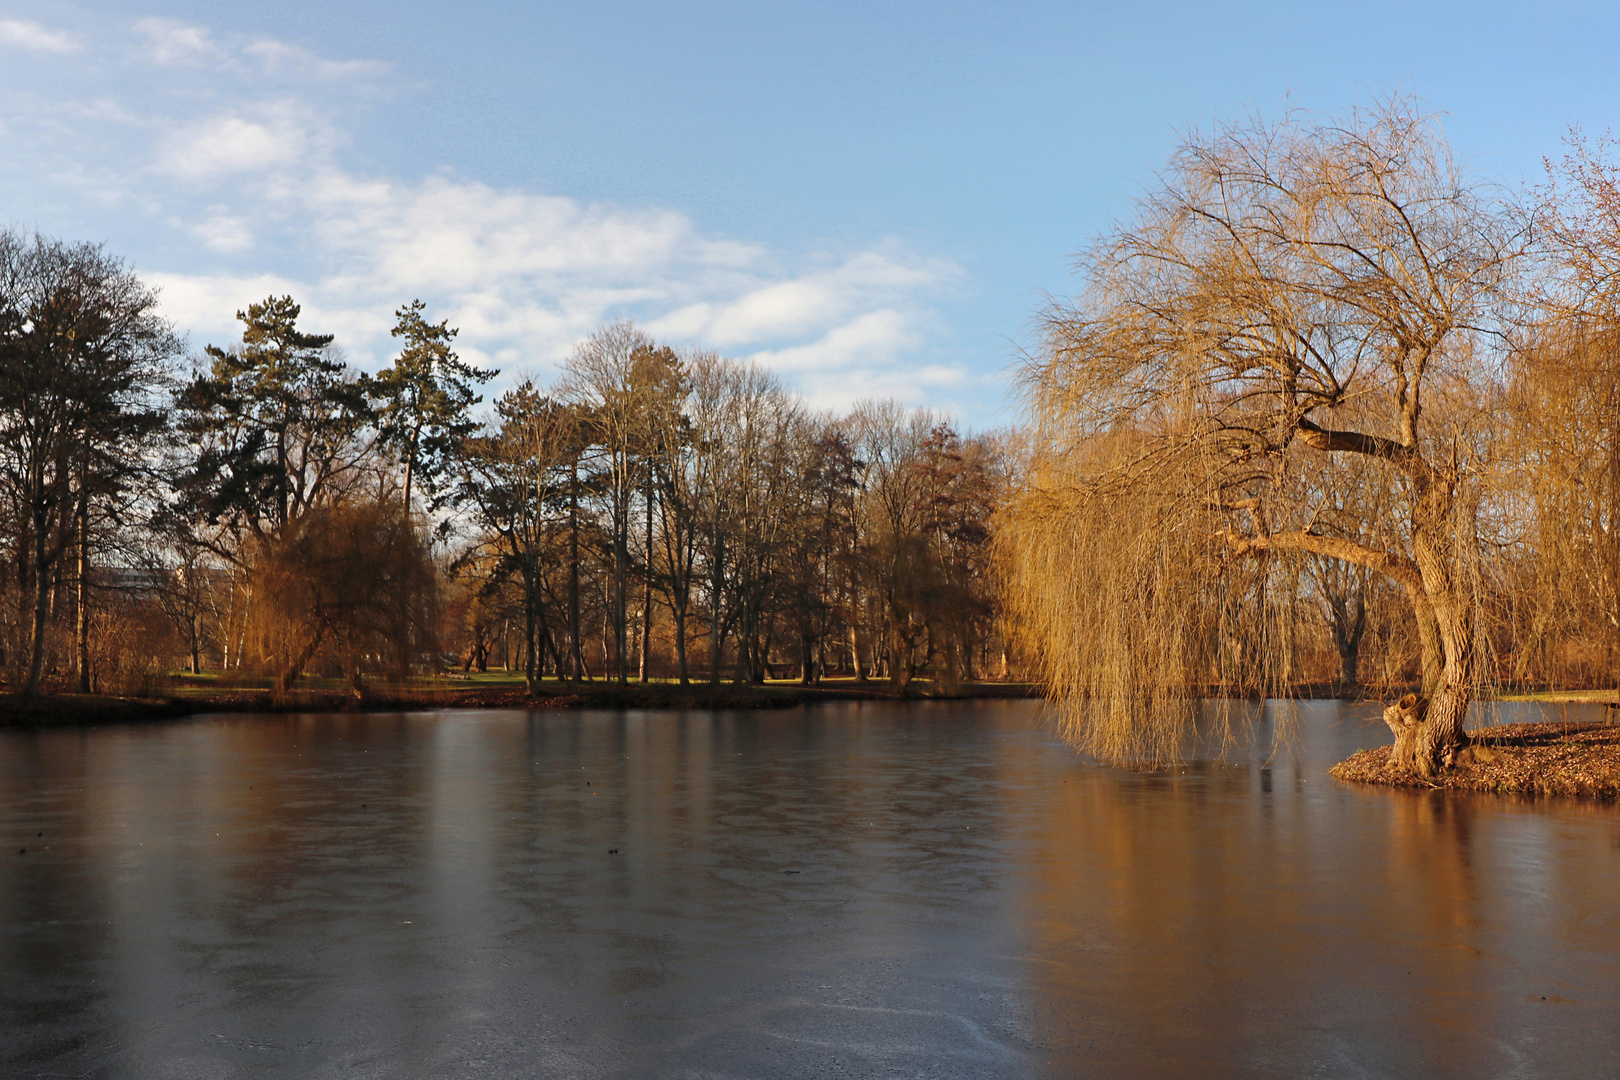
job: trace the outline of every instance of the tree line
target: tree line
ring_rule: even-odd
[[[1133,214],[1083,250],[1081,294],[1048,307],[1022,375],[1030,419],[1020,431],[964,436],[942,415],[869,401],[840,416],[814,412],[757,365],[660,343],[630,323],[606,325],[575,348],[550,384],[524,378],[484,406],[490,373],[457,357],[454,329],[414,301],[396,311],[396,356],[375,375],[347,366],[332,337],[305,329],[295,300],[274,296],[239,313],[242,340],[191,356],[137,276],[98,246],[0,232],[0,670],[12,689],[129,687],[179,662],[288,691],[301,676],[366,680],[498,665],[540,678],[756,682],[769,677],[960,681],[1029,670],[1049,688],[1076,740],[1117,760],[1169,756],[1210,693],[1290,694],[1306,684],[1405,696],[1388,713],[1402,761],[1421,774],[1445,767],[1468,744],[1462,717],[1483,686],[1613,686],[1620,648],[1620,182],[1609,141],[1574,135],[1542,186],[1514,192],[1470,173],[1420,102],[1399,97],[1337,116],[1251,117],[1188,137]]]
[[[501,666],[521,671],[532,691],[542,678],[759,682],[768,677],[883,679],[902,691],[920,675],[947,686],[1008,671],[990,543],[993,515],[1014,478],[1017,456],[1007,435],[962,435],[945,416],[875,400],[838,415],[814,412],[767,370],[708,352],[674,350],[625,321],[602,327],[574,350],[550,385],[523,378],[484,407],[482,389],[497,373],[467,364],[455,352],[456,330],[414,301],[396,311],[396,356],[375,375],[351,368],[331,335],[308,331],[293,297],[270,297],[239,312],[241,340],[188,357],[184,339],[157,314],[157,294],[99,246],[0,231],[0,538],[9,565],[0,586],[0,669],[10,689],[146,690],[173,666],[262,683],[284,696],[302,676],[342,679],[358,694],[373,680]]]
[[[1483,686],[1613,685],[1620,652],[1620,278],[1620,173],[1610,159],[1611,143],[1575,134],[1542,186],[1514,192],[1480,178],[1455,159],[1435,116],[1400,96],[1333,117],[1294,111],[1274,119],[1254,115],[1187,137],[1130,218],[1099,237],[1079,257],[1084,291],[1047,309],[1023,376],[1031,411],[1029,471],[998,522],[1011,622],[1042,677],[1068,705],[1065,720],[1076,739],[1117,760],[1168,757],[1195,718],[1197,697],[1218,686],[1272,694],[1337,667],[1340,679],[1411,688],[1385,715],[1396,736],[1396,760],[1424,776],[1450,765],[1467,744],[1463,715]]]

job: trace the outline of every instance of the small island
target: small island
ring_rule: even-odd
[[[1329,770],[1332,777],[1349,782],[1445,790],[1540,796],[1545,795],[1620,798],[1620,724],[1567,724],[1560,721],[1489,726],[1468,732],[1468,744],[1453,766],[1426,778],[1393,762],[1393,747],[1379,747],[1361,751]]]

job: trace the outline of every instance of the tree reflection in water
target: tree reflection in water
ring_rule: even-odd
[[[1049,736],[1027,702],[852,705],[773,713],[538,713],[222,718],[150,728],[0,734],[0,825],[12,853],[0,868],[0,1073],[328,1075],[816,1076],[839,1068],[853,1075],[1599,1075],[1620,1048],[1620,812],[1608,805],[1348,788],[1325,776],[1329,764],[1385,736],[1374,707],[1305,702],[1253,711],[1245,740],[1171,770],[1135,773],[1092,765]]]

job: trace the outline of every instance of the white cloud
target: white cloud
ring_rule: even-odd
[[[158,290],[162,314],[180,329],[202,338],[205,343],[228,344],[239,335],[234,313],[271,295],[299,294],[302,283],[272,274],[234,276],[228,275],[195,275],[147,270],[141,277]]]
[[[232,113],[190,122],[170,132],[160,144],[155,166],[160,172],[203,181],[237,173],[261,174],[306,163],[311,153],[330,141],[322,125],[293,102],[275,102],[258,107],[253,115]]]
[[[212,252],[233,253],[247,250],[254,245],[254,235],[244,219],[231,215],[225,207],[210,207],[208,219],[193,227],[192,231]]]
[[[10,45],[36,52],[59,54],[70,54],[80,51],[82,45],[72,34],[52,30],[36,22],[24,20],[5,19],[0,21],[0,44]]]
[[[910,358],[926,344],[926,334],[916,326],[917,317],[889,307],[863,313],[828,330],[814,341],[781,349],[757,351],[747,358],[767,368],[781,373],[804,392],[807,402],[814,408],[844,410],[864,398],[895,398],[904,402],[942,401],[942,395],[963,389],[970,376],[962,365],[918,364]]]
[[[326,80],[338,80],[379,77],[388,71],[388,65],[377,61],[363,60],[333,61],[322,58],[299,46],[273,39],[261,38],[243,47],[241,52],[257,61],[266,73],[295,75]]]
[[[764,350],[751,354],[750,359],[774,370],[793,373],[842,371],[860,366],[868,367],[894,361],[900,353],[916,348],[923,342],[905,314],[892,308],[863,313],[845,323],[831,328],[813,342],[775,350]]]
[[[153,17],[140,20],[135,24],[135,30],[145,41],[144,57],[154,63],[161,65],[191,65],[224,58],[223,50],[214,43],[208,30],[173,19]]]
[[[816,409],[843,412],[860,401],[870,399],[894,399],[908,403],[929,402],[949,413],[959,412],[960,405],[948,395],[963,388],[969,378],[961,367],[949,365],[911,365],[902,362],[880,367],[868,367],[849,371],[836,380],[817,380],[804,385],[806,403]]]
[[[336,171],[298,195],[314,218],[321,242],[350,252],[360,260],[355,268],[369,280],[451,293],[470,292],[519,280],[564,282],[620,275],[640,268],[663,266],[687,249],[704,246],[686,217],[663,208],[643,211],[585,206],[571,199],[512,190],[497,190],[480,183],[433,176],[418,185],[362,180]]]
[[[702,301],[670,313],[653,326],[658,331],[703,339],[719,348],[774,342],[817,331],[856,312],[910,292],[933,290],[960,277],[960,269],[949,263],[915,259],[903,251],[863,251],[828,269],[813,271],[791,280],[766,283],[726,303]]]
[[[959,383],[958,370],[921,360],[941,329],[931,306],[962,279],[962,269],[886,240],[852,248],[791,253],[710,231],[669,206],[604,204],[514,187],[499,188],[446,170],[415,179],[360,171],[343,160],[354,93],[310,95],[309,84],[372,79],[388,69],[368,61],[332,61],[285,41],[234,37],[175,20],[147,19],[138,23],[143,82],[140,95],[59,96],[33,125],[41,142],[57,178],[82,174],[71,197],[84,207],[93,189],[106,208],[169,230],[154,246],[165,254],[159,267],[134,250],[146,279],[161,287],[163,312],[201,344],[237,341],[235,312],[270,295],[290,294],[305,306],[302,321],[311,332],[334,333],[354,364],[375,370],[391,356],[394,310],[416,297],[460,329],[457,348],[472,363],[543,374],[603,321],[629,316],[673,343],[753,355],[822,405],[888,391],[919,402]]]
[[[607,320],[629,315],[669,341],[725,351],[752,343],[751,358],[783,374],[816,404],[844,404],[883,389],[906,390],[906,400],[922,400],[961,378],[956,369],[921,369],[910,359],[929,339],[928,296],[952,285],[962,272],[951,263],[917,259],[891,244],[829,264],[823,256],[799,273],[760,246],[705,235],[689,218],[666,208],[622,208],[437,176],[415,184],[361,178],[334,168],[317,168],[259,206],[262,228],[286,230],[283,222],[296,221],[294,245],[320,254],[321,271],[291,280],[248,276],[166,275],[165,309],[180,325],[228,328],[219,316],[275,292],[289,292],[306,304],[304,322],[314,331],[335,333],[361,367],[386,362],[393,308],[418,296],[459,329],[458,347],[471,362],[504,368],[544,369],[561,361],[574,344]],[[227,254],[251,248],[261,227],[245,216],[241,191],[230,209],[213,205],[193,230],[211,250]]]
[[[808,280],[796,280],[770,284],[716,310],[715,318],[704,328],[703,335],[717,345],[726,346],[779,338],[808,331],[839,313],[843,306],[836,291],[823,282]]]
[[[320,56],[299,45],[271,38],[260,37],[246,42],[240,36],[220,43],[207,28],[168,18],[153,17],[139,20],[134,27],[143,42],[139,54],[149,62],[162,66],[209,66],[232,71],[241,77],[257,75],[277,79],[317,80],[325,82],[371,80],[384,76],[391,70],[388,64],[372,60],[331,60]]]

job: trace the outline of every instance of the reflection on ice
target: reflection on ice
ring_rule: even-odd
[[[1031,703],[824,706],[790,713],[542,713],[216,718],[155,728],[0,734],[0,840],[31,851],[0,866],[0,1074],[725,1077],[729,1076],[1416,1075],[1602,1075],[1620,1051],[1620,813],[1613,806],[1346,788],[1325,775],[1330,764],[1385,737],[1376,704],[1250,703],[1240,739],[1199,747],[1177,768],[1125,772],[1088,763],[1046,734]]]

